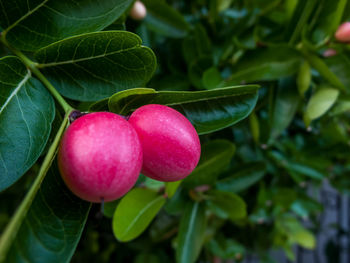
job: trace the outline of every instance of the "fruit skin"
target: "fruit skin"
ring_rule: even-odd
[[[147,13],[147,10],[144,4],[140,1],[135,1],[135,2],[132,7],[130,11],[130,17],[135,20],[142,20],[146,17]]]
[[[343,42],[350,42],[350,22],[346,22],[342,24],[341,24],[337,30],[335,34],[335,37],[338,41]]]
[[[200,157],[201,148],[199,138],[195,129],[186,117],[177,111],[167,106],[154,104],[150,104],[138,108],[130,117],[128,121],[135,129],[139,136],[143,151],[143,160],[142,173],[151,178],[161,181],[168,182],[181,180],[190,174],[197,165]]]
[[[122,196],[126,193],[133,187],[137,180],[142,166],[142,151],[140,142],[137,134],[131,125],[122,117],[116,114],[107,112],[97,112],[85,115],[74,121],[67,129],[61,141],[58,156],[58,163],[60,172],[63,179],[70,190],[78,196],[83,199],[91,202],[112,201]]]

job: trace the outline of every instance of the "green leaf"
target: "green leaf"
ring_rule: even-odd
[[[327,61],[334,61],[334,60],[330,58],[325,60],[325,61],[313,54],[312,54],[305,50],[302,50],[303,54],[306,59],[314,69],[318,71],[322,77],[326,80],[332,85],[337,88],[344,91],[346,86],[346,83],[341,81],[339,78],[339,74],[334,73],[335,69],[339,71],[339,65],[337,68],[337,64],[333,65],[336,68],[332,70],[331,71],[331,67],[326,64]],[[343,69],[340,69],[341,72],[346,72],[347,68]]]
[[[306,61],[300,66],[299,71],[297,77],[297,83],[299,94],[303,97],[304,97],[304,93],[308,90],[311,83],[311,77],[312,79],[311,72],[311,68],[308,62]]]
[[[333,34],[336,30],[340,23],[342,19],[343,14],[347,1],[348,0],[331,1],[323,0],[318,3],[318,9],[321,9],[318,13],[317,20],[314,27],[312,31],[312,41],[319,45],[324,43],[331,38]]]
[[[156,59],[154,54],[151,49],[141,46],[141,39],[136,35],[132,33],[123,31],[104,31],[77,36],[59,41],[37,51],[35,57],[40,64],[38,66],[42,72],[57,89],[60,93],[69,98],[82,101],[95,101],[109,96],[118,91],[136,87],[142,86],[150,79],[156,68]]]
[[[202,81],[205,88],[208,89],[208,90],[217,88],[221,86],[223,81],[223,80],[219,71],[216,67],[212,67],[204,71],[202,78]]]
[[[207,205],[216,215],[224,219],[229,219],[233,221],[247,217],[247,212],[246,205],[243,199],[237,195],[233,193],[225,192],[216,190],[212,190],[207,194],[208,196]]]
[[[44,180],[40,189],[33,202],[6,257],[6,262],[31,262],[35,263],[46,262],[69,262],[76,248],[79,241],[87,219],[90,208],[90,203],[84,201],[73,195],[65,185],[59,173],[56,162],[54,162]]]
[[[325,63],[332,74],[334,74],[341,83],[342,87],[346,87],[347,90],[350,90],[350,59],[348,54],[339,54],[325,59]]]
[[[147,9],[147,15],[144,21],[146,23],[147,27],[153,30],[159,34],[169,37],[176,38],[180,38],[185,37],[189,30],[189,24],[185,20],[181,14],[169,5],[163,0],[142,0]]]
[[[288,127],[293,119],[297,111],[299,104],[301,100],[298,91],[294,78],[290,77],[291,78],[284,78],[279,81],[272,112],[270,119],[271,123],[271,139],[274,139],[278,137],[282,131]]]
[[[168,198],[172,198],[175,194],[182,181],[180,179],[179,181],[173,182],[169,182],[165,183],[165,193],[167,194]]]
[[[183,213],[180,223],[179,231],[177,239],[176,258],[176,262],[181,263],[194,263],[199,255],[203,243],[206,226],[205,209],[204,204],[196,202],[194,203],[188,203]]]
[[[18,0],[15,2],[4,0],[0,0],[0,26],[4,29],[3,33],[9,43],[13,46],[20,50],[33,51],[64,38],[78,34],[87,33],[100,30],[112,23],[126,10],[133,1],[131,0],[98,0],[100,1],[84,0],[75,1],[67,0]]]
[[[192,84],[198,89],[202,89],[206,88],[204,83],[203,80],[204,73],[212,67],[213,63],[212,58],[209,56],[202,56],[192,61],[192,62],[189,66],[188,77]]]
[[[262,162],[253,162],[239,167],[238,171],[234,172],[234,174],[230,176],[220,180],[216,184],[216,189],[229,192],[235,192],[237,193],[246,189],[258,182],[263,178],[266,173],[266,165]]]
[[[282,46],[276,46],[278,47],[259,49],[246,52],[243,56],[232,69],[233,74],[228,82],[230,85],[243,82],[249,82],[265,80],[275,80],[284,77],[289,76],[295,73],[301,63],[301,54],[294,49]]]
[[[306,109],[305,116],[306,119],[311,121],[320,117],[328,111],[336,101],[338,97],[339,94],[339,90],[329,87],[324,86],[317,90],[312,96],[309,101]]]
[[[10,56],[0,59],[0,158],[0,191],[4,190],[18,180],[35,162],[41,154],[50,135],[51,127],[55,114],[54,101],[48,92],[38,80],[32,77],[30,73],[18,58]]]
[[[230,87],[206,91],[187,92],[161,91],[158,92],[152,89],[136,89],[120,92],[112,96],[109,101],[109,107],[110,111],[123,115],[128,115],[142,105],[151,104],[161,104],[169,106],[177,110],[186,116],[192,123],[199,134],[204,134],[216,131],[230,126],[240,121],[248,116],[256,105],[258,94],[258,86],[253,85]]]
[[[137,237],[144,231],[154,218],[165,203],[166,199],[162,196],[158,196],[157,192],[148,189],[136,188],[125,195],[118,205],[113,217],[113,231],[116,238],[120,241],[124,242],[129,241]]]
[[[316,241],[314,236],[311,232],[306,229],[294,218],[285,216],[276,220],[276,227],[283,233],[287,236],[290,242],[299,244],[301,246],[308,249],[314,249],[316,245]]]
[[[214,140],[210,141],[202,146],[201,153],[200,161],[195,169],[188,177],[183,180],[183,186],[188,188],[192,188],[199,185],[214,184],[218,175],[226,168],[227,168],[231,161],[235,151],[235,145],[227,140]]]

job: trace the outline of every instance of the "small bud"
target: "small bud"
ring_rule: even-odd
[[[337,51],[333,49],[328,49],[324,51],[323,56],[325,57],[329,57],[333,56],[337,54]]]
[[[147,15],[147,11],[145,5],[140,1],[136,1],[133,6],[130,12],[130,17],[135,20],[143,20],[146,16]]]
[[[338,41],[343,42],[350,42],[350,22],[346,22],[342,24],[341,24],[337,30],[335,34],[335,37]]]

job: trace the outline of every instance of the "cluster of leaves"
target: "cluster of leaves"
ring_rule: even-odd
[[[0,242],[0,262],[69,262],[73,256],[72,262],[189,262],[231,259],[241,260],[248,253],[260,254],[263,260],[269,261],[267,250],[280,247],[293,260],[292,246],[296,244],[310,249],[315,247],[315,239],[311,231],[304,227],[300,220],[307,220],[317,233],[317,215],[322,209],[315,196],[307,195],[308,186],[318,187],[326,178],[338,189],[347,192],[350,182],[346,175],[350,169],[348,153],[350,98],[348,88],[350,81],[348,46],[335,42],[332,35],[340,23],[350,18],[350,3],[346,0],[331,1],[273,0],[222,0],[168,1],[144,0],[149,14],[143,22],[131,21],[126,17],[133,0],[71,1],[67,0],[13,1],[0,0],[0,183],[0,227],[4,228]],[[67,190],[60,178],[54,158],[58,143],[73,107],[82,111],[110,111],[127,116],[139,106],[151,103],[165,104],[179,110],[192,122],[200,136],[202,144],[202,155],[198,166],[190,176],[181,182],[167,183],[157,182],[141,175],[136,187],[120,200],[104,205],[102,219],[98,208],[78,199]],[[329,48],[336,50],[337,55],[327,58],[321,55]],[[75,250],[87,223],[79,247]]]

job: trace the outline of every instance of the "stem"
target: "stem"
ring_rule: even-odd
[[[37,66],[37,63],[36,63],[31,60],[20,51],[12,47],[8,43],[3,34],[1,35],[0,33],[0,39],[14,54],[18,56],[27,67],[35,74],[46,87],[55,98],[62,107],[66,113],[72,110],[72,108],[65,100],[57,91],[53,86],[39,70],[36,66]]]
[[[6,258],[6,255],[12,244],[28,211],[31,205],[50,166],[55,156],[61,138],[65,129],[68,124],[69,114],[70,116],[71,111],[67,112],[51,146],[50,147],[40,169],[39,173],[27,194],[17,210],[14,215],[12,219],[7,226],[4,231],[1,237],[0,242],[0,262],[4,262]]]

